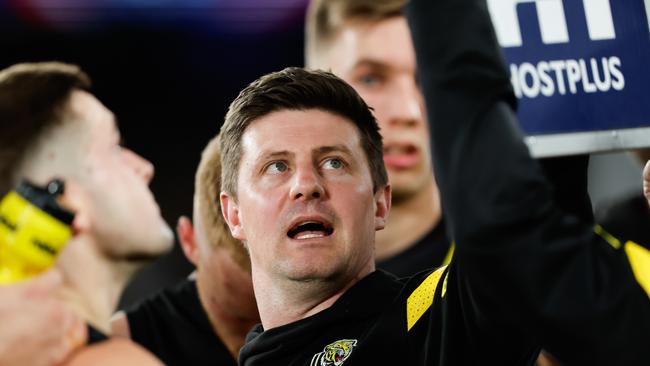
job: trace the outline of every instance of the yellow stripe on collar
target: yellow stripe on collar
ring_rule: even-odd
[[[443,266],[433,272],[414,290],[408,298],[406,304],[407,326],[407,331],[409,331],[431,306],[433,302],[435,292],[438,284],[447,266]]]

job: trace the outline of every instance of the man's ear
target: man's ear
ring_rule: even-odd
[[[228,192],[223,191],[220,195],[220,200],[223,217],[228,225],[232,235],[234,238],[242,241],[246,240],[245,234],[241,220],[238,205],[234,198],[227,193]]]
[[[375,230],[380,230],[384,229],[387,221],[391,205],[391,188],[390,184],[388,184],[381,189],[379,189],[375,194]]]
[[[195,231],[191,221],[187,216],[181,216],[178,221],[176,228],[177,235],[182,248],[183,252],[188,260],[193,264],[197,266],[199,256],[198,251],[198,247],[195,234]]]
[[[72,224],[73,235],[84,234],[92,230],[92,223],[93,219],[92,214],[92,205],[87,191],[82,186],[71,180],[65,180],[65,187],[63,195],[58,200],[59,204],[64,208],[74,213],[74,218]]]

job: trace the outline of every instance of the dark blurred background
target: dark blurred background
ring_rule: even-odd
[[[117,115],[126,145],[154,163],[157,169],[151,187],[169,224],[174,228],[179,214],[191,215],[194,174],[203,146],[217,133],[229,103],[245,85],[265,73],[289,66],[302,66],[303,53],[303,20],[308,0],[0,0],[0,69],[18,62],[57,60],[80,65],[92,77],[94,94]],[[120,304],[122,308],[168,284],[173,284],[192,270],[176,242],[174,250],[141,273],[127,290]]]

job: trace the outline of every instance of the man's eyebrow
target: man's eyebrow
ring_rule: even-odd
[[[338,145],[323,146],[316,149],[315,151],[320,155],[326,154],[332,152],[341,152],[345,153],[349,155],[353,155],[350,149],[346,146],[341,144],[336,144]]]
[[[293,155],[294,154],[286,150],[281,150],[283,151],[271,151],[262,153],[256,161],[258,163],[276,158],[279,158]]]
[[[361,67],[368,67],[372,68],[377,69],[382,72],[387,72],[390,68],[391,67],[384,62],[370,58],[365,58],[358,61],[353,65],[352,70],[354,70]]]

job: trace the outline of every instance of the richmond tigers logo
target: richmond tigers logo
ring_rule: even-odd
[[[314,355],[310,364],[310,366],[341,366],[348,358],[357,344],[357,340],[342,339],[325,346],[324,351]]]

